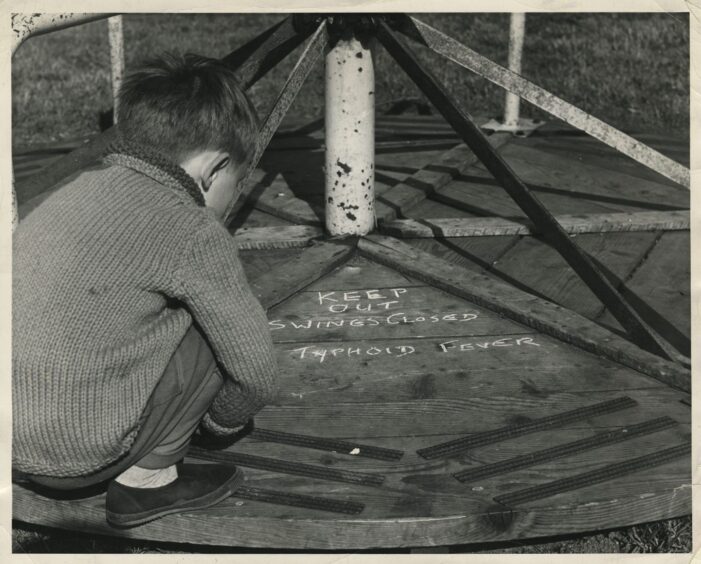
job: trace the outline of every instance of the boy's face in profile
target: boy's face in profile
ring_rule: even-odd
[[[228,206],[239,194],[237,188],[243,168],[234,161],[226,151],[209,149],[191,154],[181,163],[181,167],[194,179],[202,191],[206,206],[214,211],[218,218],[222,219]]]

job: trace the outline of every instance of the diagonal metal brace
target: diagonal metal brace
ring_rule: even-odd
[[[254,154],[239,182],[239,190],[245,187],[274,134],[288,111],[314,65],[319,58],[323,54],[328,43],[328,35],[325,21],[322,21],[315,31],[282,88],[273,106],[260,129]],[[227,226],[231,223],[238,198],[234,197],[230,203],[224,216],[224,222]]]
[[[656,354],[680,362],[680,355],[643,320],[595,265],[588,255],[581,250],[552,215],[507,164],[468,114],[462,111],[449,93],[421,64],[414,55],[394,33],[383,19],[378,19],[378,37],[386,49],[444,117],[490,172],[515,201],[542,234],[545,240],[553,246],[628,332],[634,342]]]
[[[306,26],[295,25],[294,16],[289,16],[221,59],[224,64],[236,71],[244,89],[248,89],[271,69],[308,38],[313,30]]]
[[[474,72],[571,125],[585,132],[595,138],[647,167],[687,188],[690,188],[690,169],[575,106],[558,97],[534,83],[483,56],[452,38],[415,18],[404,15],[387,16],[388,23],[396,30],[437,53]]]

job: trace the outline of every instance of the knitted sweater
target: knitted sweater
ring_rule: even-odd
[[[180,341],[195,319],[207,337],[225,377],[224,400],[214,401],[219,408],[209,413],[215,423],[228,427],[243,423],[274,396],[277,372],[266,316],[247,285],[233,238],[205,206],[197,185],[180,167],[124,148],[107,156],[101,165],[79,173],[48,198],[21,223],[13,235],[13,466],[20,471],[56,477],[86,475],[114,462],[128,451],[139,429],[141,413]]]

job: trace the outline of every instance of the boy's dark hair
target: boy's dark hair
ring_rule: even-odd
[[[191,152],[209,149],[219,149],[229,151],[233,160],[240,164],[248,161],[253,153],[258,127],[258,120],[255,109],[243,91],[234,72],[219,61],[194,54],[181,55],[165,54],[146,61],[126,77],[120,88],[117,118],[120,133],[126,141],[145,145],[169,156],[179,162]]]

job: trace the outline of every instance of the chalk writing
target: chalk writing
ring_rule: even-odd
[[[376,289],[345,291],[317,291],[317,298],[320,305],[327,306],[329,311],[333,313],[343,313],[349,311],[359,311],[370,312],[388,310],[393,306],[400,303],[397,299],[402,295],[407,293],[407,288],[390,288],[386,289]],[[368,303],[363,303],[364,299]]]
[[[321,363],[330,358],[362,356],[370,356],[387,355],[399,358],[415,353],[415,347],[410,345],[395,345],[387,347],[366,346],[358,347],[352,347],[324,348],[311,345],[289,350],[287,352],[296,353],[297,358],[317,360]]]
[[[422,294],[410,295],[408,288],[385,288],[381,289],[317,291],[313,293],[314,309],[321,307],[322,313],[310,314],[308,318],[291,315],[284,319],[269,320],[270,331],[290,330],[309,331],[317,329],[355,328],[405,326],[416,324],[461,323],[477,320],[480,314],[475,311],[450,311],[422,313],[416,310],[416,304],[421,304],[421,310],[425,307],[419,299]],[[540,347],[533,336],[474,336],[470,337],[458,337],[440,342],[419,341],[412,344],[396,344],[390,345],[368,342],[358,345],[340,343],[336,347],[322,345],[318,343],[287,350],[293,357],[303,360],[322,363],[335,359],[369,357],[388,357],[399,359],[414,354],[420,350],[450,354],[487,350],[496,351],[506,347]],[[356,312],[371,313],[366,316]]]
[[[485,341],[459,342],[455,339],[438,344],[439,350],[444,353],[451,351],[465,352],[479,350],[483,350],[498,347],[507,347],[528,345],[533,346],[540,347],[541,345],[535,342],[533,337],[521,337],[517,338],[503,337],[498,339]]]
[[[459,322],[471,321],[478,318],[478,314],[473,312],[461,313],[442,313],[426,315],[411,315],[399,311],[388,316],[361,316],[348,319],[344,318],[336,319],[310,319],[297,321],[277,319],[269,321],[269,327],[271,331],[289,328],[302,330],[317,329],[328,329],[338,327],[369,327],[383,325],[404,325],[418,323]]]

